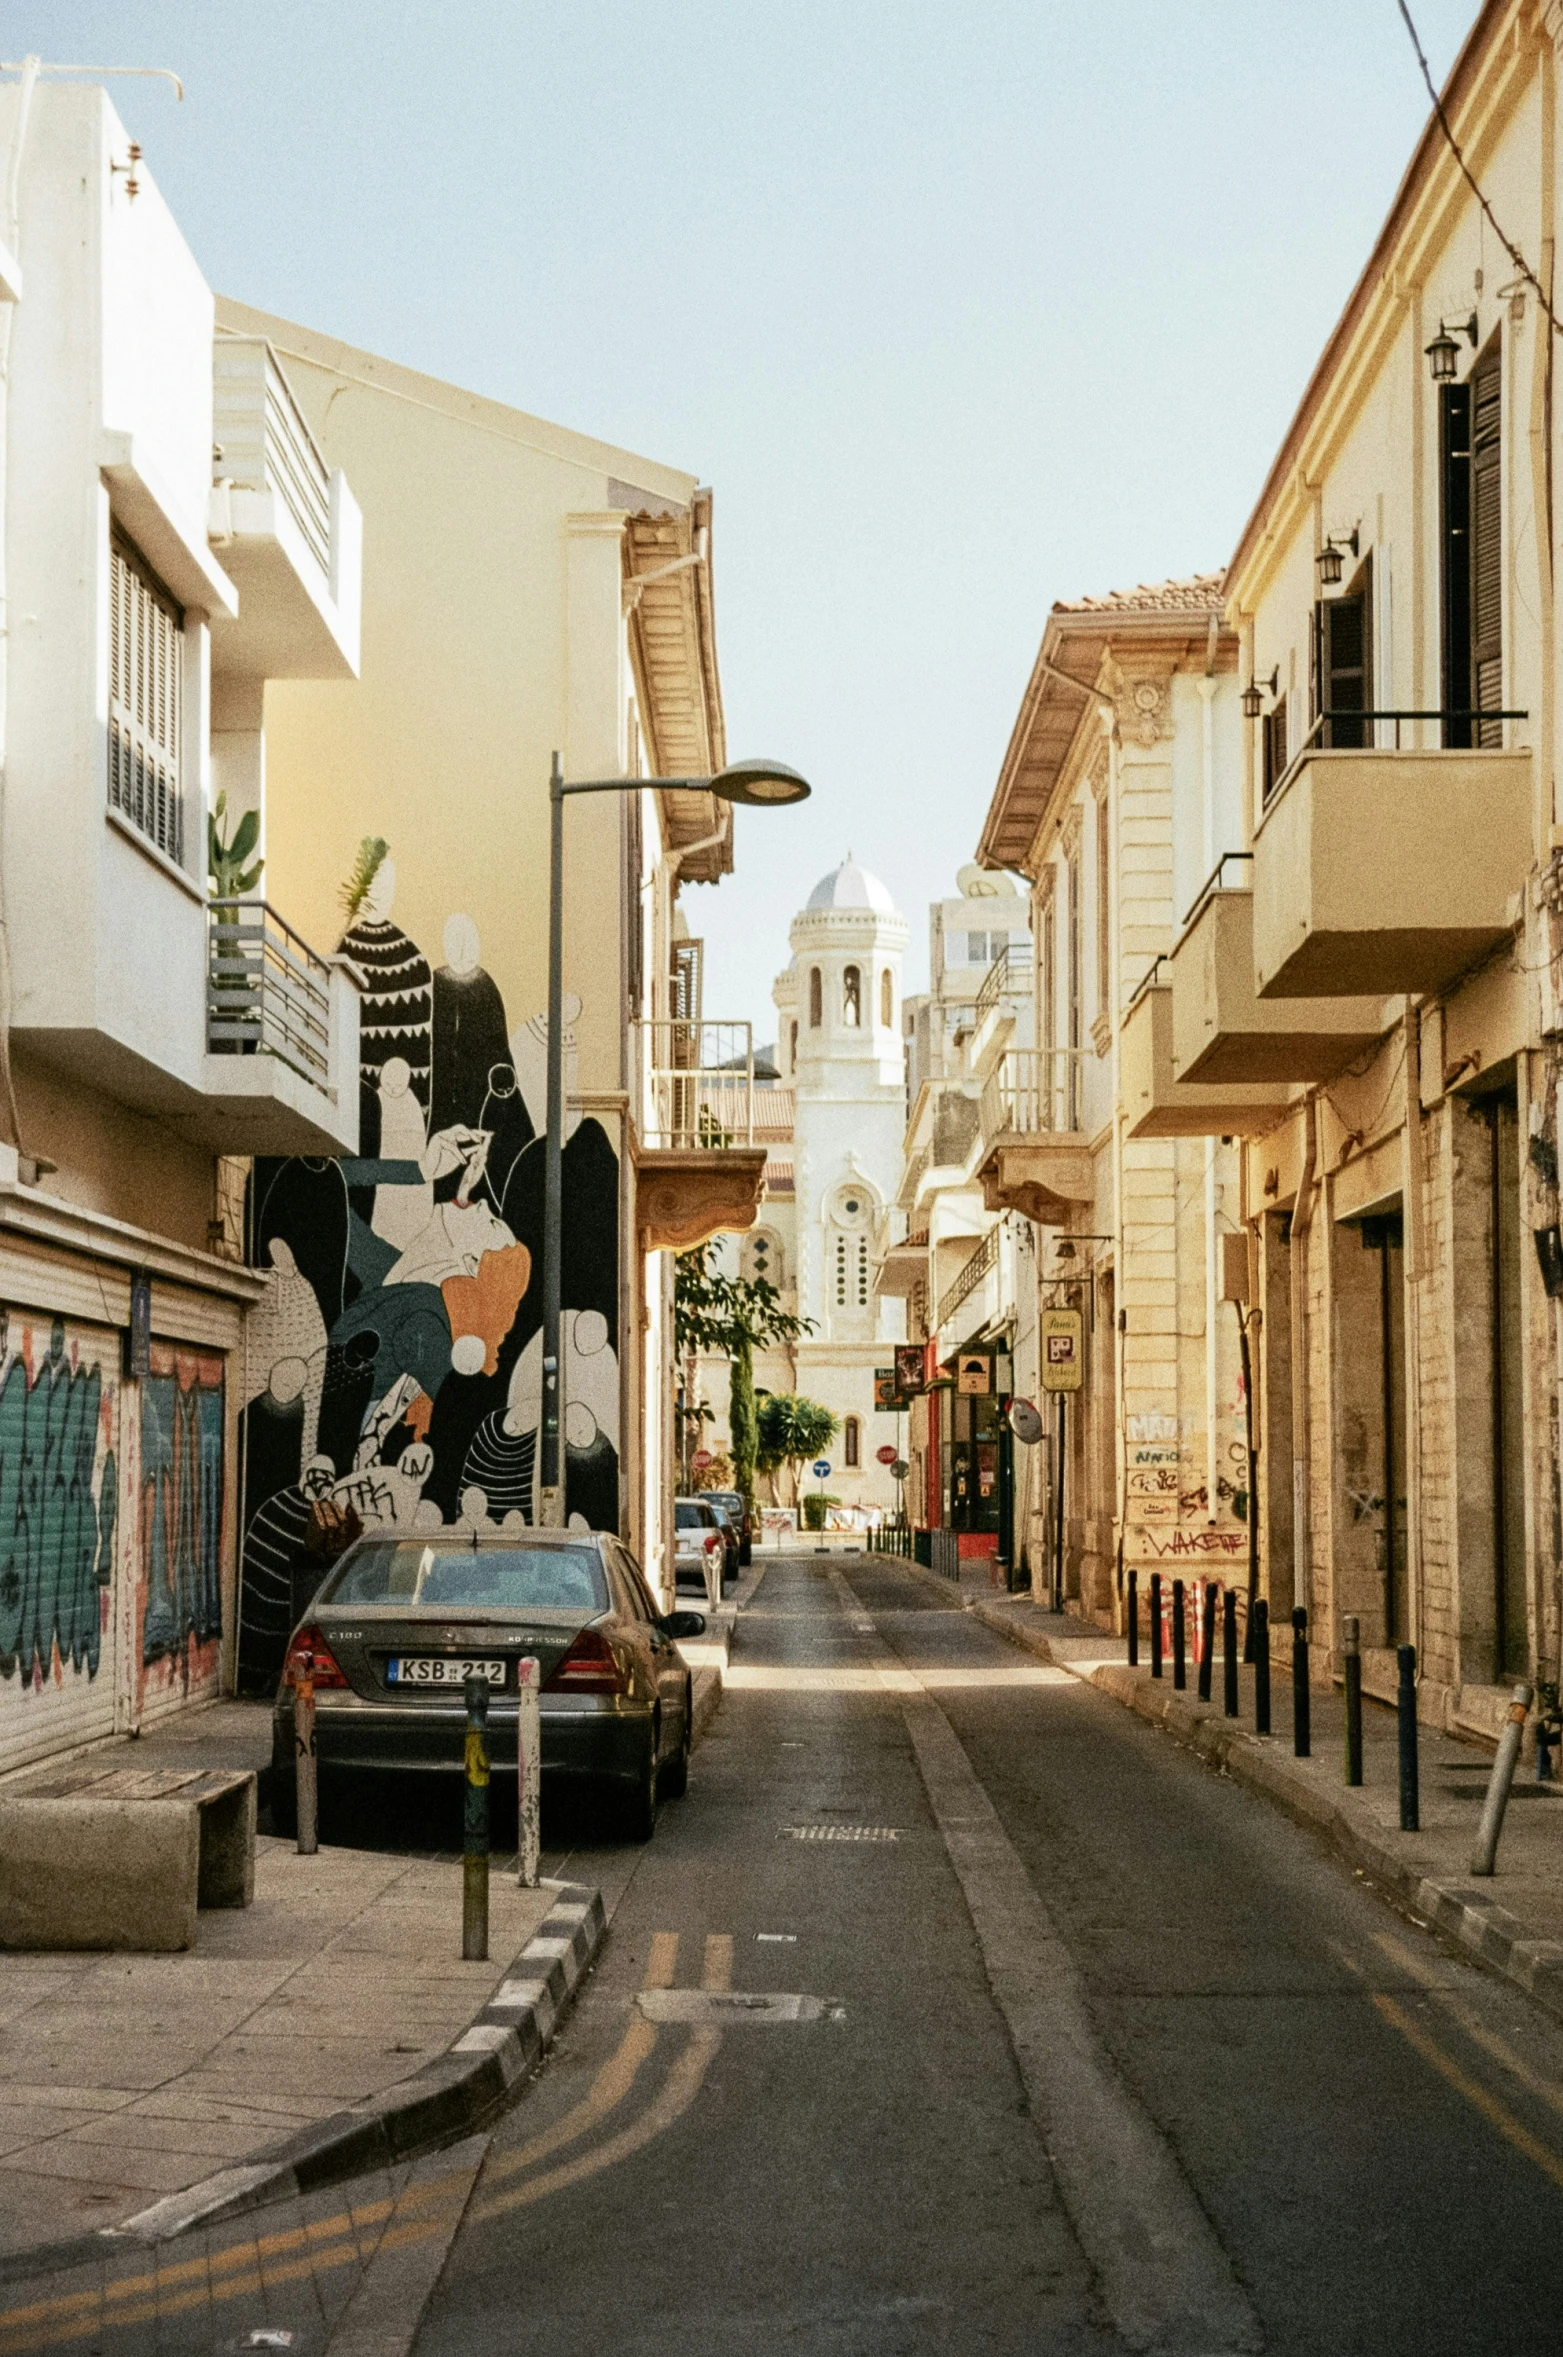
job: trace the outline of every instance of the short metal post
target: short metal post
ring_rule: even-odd
[[[518,1814],[517,1883],[522,1888],[537,1888],[540,1876],[540,1664],[536,1657],[524,1657],[518,1664],[517,1748]]]
[[[719,1538],[706,1544],[703,1561],[703,1570],[708,1610],[714,1614],[720,1609],[725,1565],[725,1545]],[[824,1540],[816,1551],[825,1551]]]
[[[1153,1572],[1150,1579],[1151,1675],[1155,1680],[1163,1677],[1163,1633],[1161,1574]]]
[[[1397,1648],[1398,1674],[1397,1706],[1400,1825],[1402,1831],[1419,1831],[1418,1746],[1416,1708],[1416,1648],[1409,1643]]]
[[[303,1652],[295,1687],[294,1720],[296,1787],[296,1837],[298,1854],[315,1855],[318,1849],[318,1804],[314,1662],[312,1650]]]
[[[1525,1723],[1534,1692],[1530,1684],[1516,1684],[1507,1718],[1494,1761],[1469,1871],[1475,1876],[1491,1876],[1495,1871],[1496,1853],[1510,1791],[1519,1759]]]
[[[463,1854],[463,1961],[487,1961],[489,1946],[489,1792],[490,1770],[487,1734],[489,1691],[487,1676],[469,1675],[463,1683],[466,1712]]]
[[[1201,1650],[1198,1677],[1198,1698],[1207,1704],[1212,1698],[1212,1690],[1218,1586],[1216,1582],[1208,1580],[1204,1584],[1202,1594]]]
[[[1129,1666],[1138,1667],[1139,1658],[1138,1597],[1138,1571],[1131,1567],[1127,1575],[1127,1657]]]
[[[1181,1578],[1175,1578],[1172,1584],[1173,1658],[1173,1681],[1175,1690],[1186,1690],[1186,1633],[1185,1584]]]
[[[1235,1590],[1229,1588],[1224,1591],[1223,1606],[1223,1655],[1224,1715],[1233,1719],[1239,1715],[1239,1690],[1237,1620],[1237,1598]]]
[[[1267,1600],[1261,1597],[1254,1602],[1252,1609],[1252,1648],[1254,1675],[1255,1733],[1262,1736],[1271,1734],[1271,1678],[1270,1637]]]
[[[1356,1616],[1342,1616],[1346,1759],[1345,1780],[1348,1787],[1361,1787],[1364,1779],[1363,1748],[1362,1677],[1360,1643],[1360,1619]]]
[[[1298,1606],[1292,1612],[1293,1644],[1292,1672],[1294,1736],[1294,1757],[1305,1758],[1311,1757],[1311,1699],[1309,1677],[1309,1646],[1306,1609]]]

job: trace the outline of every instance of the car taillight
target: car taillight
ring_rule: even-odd
[[[297,1686],[301,1681],[306,1653],[313,1657],[313,1687],[317,1692],[323,1689],[347,1689],[348,1681],[337,1663],[318,1627],[309,1626],[299,1631],[290,1644],[283,1671],[283,1684]]]
[[[704,1540],[705,1550],[708,1554],[712,1552],[722,1550],[723,1542],[719,1533],[712,1533]]]
[[[622,1694],[628,1692],[628,1680],[608,1640],[598,1628],[588,1628],[581,1631],[545,1682],[546,1689]]]

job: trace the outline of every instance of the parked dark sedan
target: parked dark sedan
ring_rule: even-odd
[[[715,1490],[701,1493],[725,1513],[738,1538],[738,1563],[740,1567],[748,1567],[752,1559],[753,1523],[751,1513],[741,1494],[735,1490]]]
[[[304,1654],[313,1654],[318,1772],[322,1803],[344,1776],[358,1771],[459,1780],[464,1772],[464,1678],[473,1672],[489,1679],[490,1755],[498,1766],[516,1761],[517,1662],[532,1655],[540,1661],[542,1762],[545,1782],[594,1786],[608,1798],[631,1838],[650,1838],[660,1797],[681,1797],[686,1785],[692,1721],[692,1682],[675,1640],[704,1632],[700,1612],[661,1613],[631,1554],[611,1535],[556,1532],[479,1533],[382,1528],[358,1540],[325,1578],[291,1639],[273,1717],[273,1809],[280,1826],[293,1810],[293,1697]]]

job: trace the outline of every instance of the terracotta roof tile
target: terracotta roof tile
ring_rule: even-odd
[[[1204,574],[1067,601],[1056,601],[1052,610],[1056,613],[1113,615],[1138,612],[1170,612],[1205,611],[1220,603],[1223,573],[1213,572]]]

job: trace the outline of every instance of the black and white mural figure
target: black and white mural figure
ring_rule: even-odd
[[[252,1256],[269,1281],[253,1319],[248,1395],[243,1410],[245,1484],[240,1674],[251,1691],[275,1683],[287,1634],[293,1575],[317,1497],[371,1525],[517,1527],[536,1517],[546,1023],[538,1014],[511,1030],[499,987],[483,967],[478,927],[460,912],[447,919],[438,969],[394,922],[395,867],[387,857],[342,946],[363,972],[361,1152],[355,1158],[256,1162],[252,1177]],[[619,1163],[606,1131],[574,1110],[563,1149],[567,1519],[578,1528],[620,1527],[618,1313]],[[567,1004],[566,1085],[576,1093],[578,1001]]]

